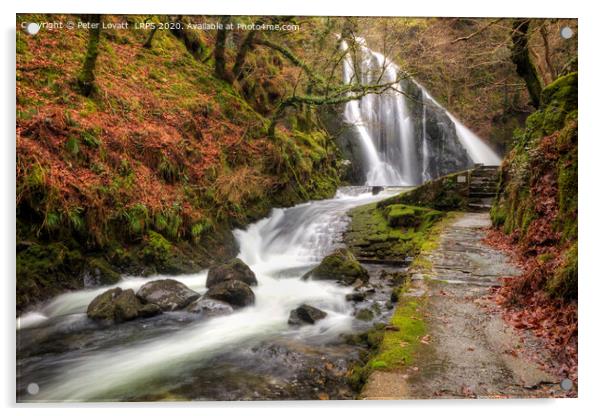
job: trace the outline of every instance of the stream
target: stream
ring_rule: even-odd
[[[346,213],[350,208],[379,200],[399,192],[401,188],[388,188],[374,196],[370,187],[344,187],[332,199],[308,202],[284,209],[273,209],[268,217],[234,233],[240,248],[239,256],[257,275],[256,304],[226,316],[202,319],[196,314],[180,311],[105,327],[86,318],[86,309],[90,301],[110,287],[99,287],[62,294],[17,320],[17,401],[82,401],[225,400],[353,398],[354,394],[347,385],[345,375],[359,357],[360,347],[347,344],[341,335],[367,329],[375,323],[356,320],[353,316],[358,307],[378,307],[375,321],[385,322],[391,314],[385,306],[391,289],[376,282],[382,266],[368,266],[376,292],[360,304],[347,301],[345,297],[353,289],[324,281],[305,281],[300,278],[327,254],[341,244],[343,233],[349,221]],[[305,302],[327,312],[327,317],[315,324],[298,328],[290,327],[287,322],[290,311]],[[206,270],[197,274],[168,277],[179,281],[201,294],[205,292]],[[136,289],[146,282],[167,276],[140,277],[126,276],[116,287]],[[31,394],[33,384],[40,390]]]

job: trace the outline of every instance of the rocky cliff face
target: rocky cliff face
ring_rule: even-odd
[[[412,79],[402,81],[402,85],[408,96],[407,104],[414,124],[414,138],[419,157],[420,164],[423,168],[423,176],[425,180],[437,178],[455,172],[467,169],[473,166],[473,162],[458,138],[454,122],[450,119],[445,110],[435,103]]]

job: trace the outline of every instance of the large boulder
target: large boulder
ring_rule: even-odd
[[[201,296],[198,293],[193,291],[183,284],[175,280],[169,279],[162,279],[149,282],[143,285],[136,294],[144,303],[150,303],[158,305],[164,311],[172,311],[184,308]]]
[[[229,304],[218,300],[206,298],[202,298],[196,300],[188,306],[187,311],[198,314],[204,318],[228,315],[234,311],[233,307]]]
[[[237,280],[230,280],[216,284],[210,288],[205,295],[205,298],[213,299],[225,302],[231,305],[235,308],[240,308],[254,304],[255,300],[255,296],[248,284]]]
[[[326,317],[327,313],[319,309],[306,304],[304,304],[290,312],[289,319],[288,321],[289,325],[297,326],[307,324],[315,324],[315,322]]]
[[[369,276],[367,270],[362,266],[349,249],[341,248],[336,250],[331,254],[325,257],[319,265],[304,276],[304,278],[312,278],[316,280],[335,280],[345,285],[352,285],[358,280],[365,283],[369,280]]]
[[[254,286],[257,285],[257,280],[254,273],[241,259],[236,258],[226,263],[211,267],[208,272],[206,283],[208,289],[218,284],[226,281],[235,280],[243,282],[250,286]]]
[[[137,298],[132,289],[123,290],[120,288],[115,288],[106,291],[94,298],[87,308],[87,315],[92,319],[98,321],[118,323],[135,319],[139,317],[146,317],[156,315],[161,313],[161,309],[156,304],[144,304]]]

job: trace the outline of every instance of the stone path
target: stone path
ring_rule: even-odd
[[[413,273],[413,287],[407,296],[426,296],[426,320],[428,327],[428,342],[421,343],[414,362],[396,371],[376,371],[372,373],[360,397],[366,399],[397,399],[539,397],[561,396],[565,394],[559,387],[559,380],[541,370],[537,364],[515,351],[533,351],[533,346],[525,346],[525,334],[518,334],[503,322],[492,302],[485,297],[491,285],[497,285],[500,277],[515,275],[519,273],[505,255],[481,242],[485,234],[484,228],[491,226],[488,213],[463,213],[441,233],[439,246],[428,255],[433,267],[427,280],[423,274]]]

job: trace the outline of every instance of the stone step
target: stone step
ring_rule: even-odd
[[[471,176],[471,182],[478,182],[478,183],[483,182],[487,182],[487,183],[491,182],[498,183],[496,182],[500,179],[499,178],[498,176],[492,177],[477,177]]]
[[[497,187],[497,183],[479,183],[481,184],[470,183],[470,188],[473,189],[489,188],[496,189]]]
[[[475,204],[469,203],[468,207],[469,211],[474,212],[485,212],[490,210],[492,206],[489,204]]]
[[[499,180],[499,176],[497,174],[495,175],[479,176],[471,175],[471,181],[486,181],[488,182],[493,181],[497,182]]]
[[[495,193],[497,190],[497,186],[470,186],[469,189],[470,192],[475,192],[473,191],[480,192],[491,192]]]
[[[469,187],[471,188],[469,189],[497,189],[497,184],[493,183],[485,184],[477,184],[471,183]]]
[[[495,192],[472,192],[467,196],[470,198],[494,198],[496,194]]]

